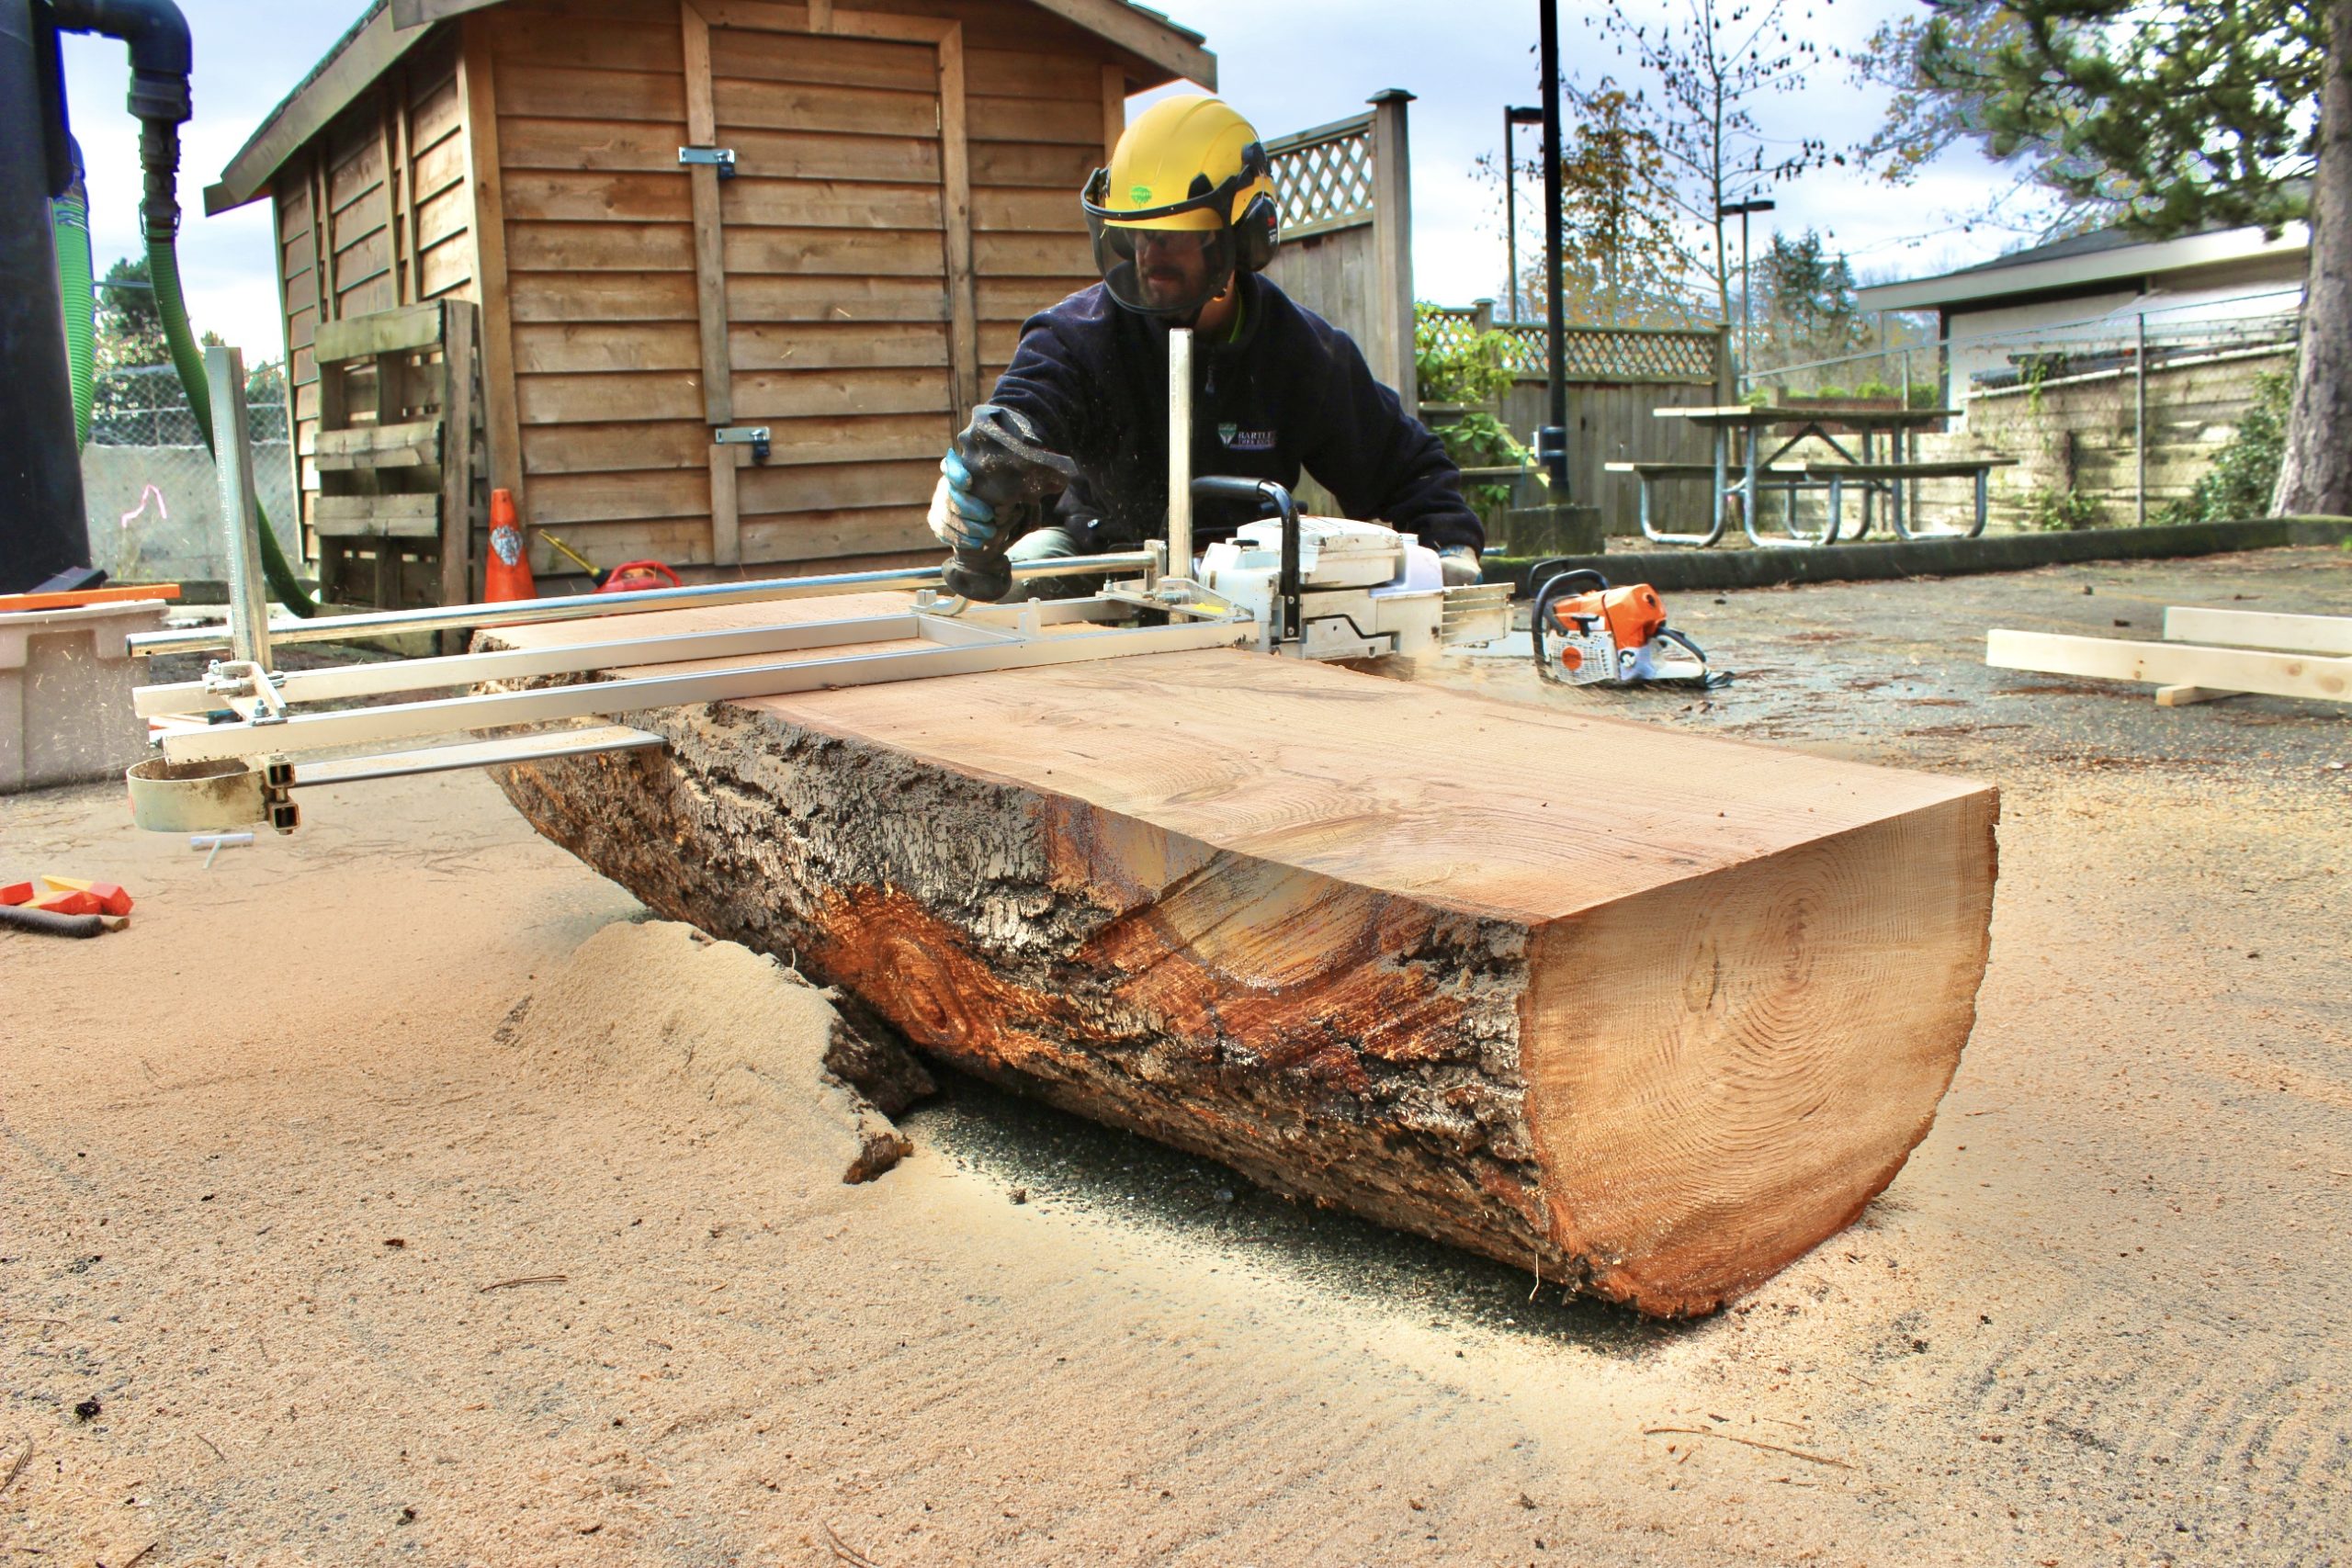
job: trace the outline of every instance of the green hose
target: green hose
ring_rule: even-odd
[[[78,144],[73,148],[74,179],[64,194],[52,202],[51,209],[78,446],[87,446],[92,414],[95,317],[92,263],[86,202]]]
[[[203,442],[217,456],[208,380],[202,358],[186,313],[174,242],[151,232],[147,251],[155,300],[169,350]],[[298,617],[308,618],[318,614],[319,606],[302,588],[284,557],[266,515],[256,503],[265,574],[274,598]]]

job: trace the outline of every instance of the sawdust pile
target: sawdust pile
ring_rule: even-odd
[[[819,1177],[836,1170],[844,1182],[870,1181],[913,1151],[888,1115],[932,1089],[921,1068],[894,1046],[877,1045],[847,1025],[833,998],[775,960],[677,922],[616,922],[593,935],[517,1003],[492,1036],[495,1043],[523,1054],[547,1080],[578,1089],[635,1089],[638,1099],[697,1108],[692,1137],[749,1139],[769,1156]]]

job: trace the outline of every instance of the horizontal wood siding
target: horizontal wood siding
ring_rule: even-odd
[[[737,175],[719,184],[729,359],[735,421],[765,425],[773,434],[768,461],[736,472],[737,517],[743,558],[807,560],[899,551],[926,542],[920,519],[953,427],[937,52],[927,44],[777,33],[722,26],[711,29],[711,96],[719,144],[737,150]]]
[[[984,2],[957,7],[964,19],[972,160],[974,258],[978,285],[982,388],[990,388],[1011,360],[1023,320],[1098,280],[1078,195],[1117,132],[1106,115],[1102,74],[1116,54],[1096,39],[1021,4]]]
[[[859,10],[954,18],[963,26],[982,391],[986,393],[1009,363],[1023,321],[1098,280],[1078,195],[1118,130],[1105,110],[1103,68],[1115,65],[1140,77],[1148,69],[1100,38],[1021,0],[860,0]]]
[[[695,334],[695,258],[687,180],[676,154],[687,140],[681,37],[675,4],[517,0],[486,18],[497,102],[499,161],[526,523],[551,528],[602,565],[649,556],[683,565],[709,560],[707,448]],[[541,543],[532,563],[541,572],[574,570]]]
[[[478,226],[501,224],[524,514],[605,564],[645,555],[690,570],[713,560],[710,466],[691,180],[676,160],[688,137],[686,62],[677,0],[512,0],[472,18],[494,90],[498,184],[488,212],[467,176],[469,135],[454,28],[414,51],[289,163],[277,182],[278,266],[303,458],[315,447],[317,386],[309,349],[320,322],[445,294],[480,299]],[[732,422],[770,427],[770,457],[736,474],[741,559],[772,569],[851,569],[936,553],[921,519],[955,407],[938,55],[930,44],[714,27],[710,105],[740,172],[718,186]],[[962,27],[973,265],[983,392],[1010,360],[1025,318],[1095,280],[1076,195],[1117,129],[1118,98],[1105,87],[1147,69],[1108,43],[1023,0],[878,0],[844,8],[954,19]],[[534,568],[569,570],[542,548]]]
[[[444,296],[475,299],[472,197],[466,177],[463,112],[457,84],[457,39],[447,30],[414,50],[281,168],[270,189],[279,238],[278,272],[293,417],[293,458],[305,525],[314,525],[318,479],[314,462],[318,408],[317,367],[311,350],[319,324]],[[305,553],[315,558],[313,529],[305,526]]]

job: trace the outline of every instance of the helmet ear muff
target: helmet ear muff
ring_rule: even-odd
[[[1279,242],[1280,218],[1276,202],[1271,195],[1261,192],[1249,201],[1233,227],[1236,243],[1236,264],[1238,270],[1253,273],[1262,272],[1273,259]]]

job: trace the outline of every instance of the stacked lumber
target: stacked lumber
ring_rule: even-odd
[[[2160,706],[2183,706],[2236,695],[2259,694],[2352,703],[2352,617],[2248,612],[2197,606],[2167,606],[2162,643],[1996,628],[1987,631],[1987,665],[1991,667],[2158,684],[2155,700]]]
[[[1926,1134],[1969,1032],[1986,954],[1998,806],[1990,787],[1412,686],[1333,667],[1218,649],[737,702],[640,716],[669,750],[514,768],[506,793],[538,829],[667,916],[786,959],[949,1063],[1230,1165],[1270,1188],[1504,1259],[1658,1315],[1697,1314],[1751,1287],[1854,1219]],[[633,618],[645,636],[773,617],[773,604]],[[538,647],[597,635],[579,623],[502,630],[503,645]],[[901,607],[880,595],[802,609],[826,617]]]

